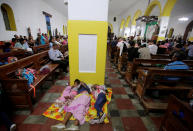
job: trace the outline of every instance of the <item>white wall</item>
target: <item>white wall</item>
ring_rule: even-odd
[[[174,34],[172,35],[179,35],[183,36],[187,26],[193,19],[193,10],[192,6],[193,4],[193,0],[178,0],[172,11],[169,24],[168,27],[168,31],[170,28],[174,28]],[[178,18],[180,18],[181,17],[188,17],[189,19],[188,21],[184,21],[184,22],[178,20]]]
[[[29,27],[31,28],[31,32],[33,37],[36,38],[38,32],[38,28],[42,29],[41,30],[41,33],[46,33],[47,31],[45,16],[46,15],[43,15],[42,11],[44,11],[52,15],[52,16],[50,20],[51,24],[51,29],[52,31],[57,28],[61,35],[62,33],[63,35],[63,25],[65,25],[67,20],[67,18],[59,12],[57,11],[45,2],[42,0],[1,0],[0,2],[0,6],[3,3],[5,3],[9,5],[12,9],[14,13],[15,20],[17,29],[17,31],[6,31],[5,26],[3,19],[2,13],[0,11],[0,33],[1,33],[0,37],[0,41],[7,40],[9,40],[14,37],[13,36],[14,34],[23,35],[27,36],[27,28]]]

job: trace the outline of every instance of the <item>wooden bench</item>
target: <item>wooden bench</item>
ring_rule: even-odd
[[[147,91],[169,91],[172,93],[178,91],[180,91],[180,95],[183,96],[185,96],[184,99],[188,98],[188,95],[189,93],[192,89],[193,81],[186,78],[193,78],[193,70],[167,70],[156,68],[148,68],[150,69],[142,70],[137,71],[139,72],[138,81],[136,89],[136,94],[139,96],[140,100],[143,104],[146,110],[162,110],[167,108],[167,102],[162,102],[160,99],[160,102],[156,101],[157,102],[146,100],[145,96]],[[169,77],[179,77],[183,79],[177,80],[172,80],[166,79]]]
[[[32,47],[33,51],[34,54],[39,53],[43,51],[49,50],[49,44],[44,44],[46,45],[41,45]]]
[[[33,94],[33,88],[30,88],[28,85],[27,80],[23,79],[17,79],[15,76],[15,71],[16,73],[17,69],[28,68],[36,69],[37,73],[37,78],[34,82],[33,85],[37,88],[51,75],[53,74],[56,69],[59,65],[57,64],[53,64],[49,61],[48,52],[49,51],[45,51],[40,53],[21,59],[16,62],[1,66],[0,69],[0,79],[2,83],[4,89],[7,93],[11,100],[13,104],[16,108],[20,108],[29,107],[31,111],[33,111],[31,99],[31,97]],[[46,74],[40,74],[40,73],[39,69],[44,65],[48,65],[50,70],[50,73]]]
[[[188,103],[184,102],[180,100],[174,96],[170,96],[170,97],[166,113],[161,123],[160,130],[161,131],[192,131],[193,129],[193,110]],[[181,116],[178,115],[181,113]]]
[[[123,52],[122,55],[123,56],[119,56],[118,61],[118,70],[120,73],[120,74],[124,76],[127,69],[128,55],[128,53],[127,52]],[[125,71],[121,69],[126,68]]]
[[[172,62],[170,59],[142,59],[136,58],[138,59],[134,59],[133,62],[128,62],[127,71],[125,75],[125,78],[129,85],[135,89],[136,85],[135,83],[134,85],[133,78],[133,77],[137,75],[137,71],[140,69],[145,69],[158,67],[156,68],[162,68],[157,65],[165,65]],[[190,66],[193,66],[193,61],[191,60],[184,60],[183,62]],[[141,64],[143,64],[150,64],[147,66]]]
[[[151,58],[154,59],[170,59],[170,58],[169,54],[157,54],[155,55],[151,55]]]
[[[25,51],[23,50],[18,50],[20,49],[16,50],[12,50],[11,52],[3,53],[0,54],[0,60],[10,57],[17,57],[19,59],[26,57]]]

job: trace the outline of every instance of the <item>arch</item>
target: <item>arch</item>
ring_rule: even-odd
[[[63,24],[63,35],[65,35],[66,34],[65,27]]]
[[[183,40],[186,41],[188,36],[188,33],[192,30],[193,26],[193,21],[192,21],[187,25],[183,38]]]
[[[167,1],[164,7],[161,15],[164,16],[170,16],[171,14],[171,12],[177,0],[167,0]]]
[[[161,1],[155,0],[151,2],[148,6],[144,14],[144,16],[149,16],[153,9],[154,9],[157,5],[160,11],[160,15],[158,16],[162,16],[161,15],[162,8],[160,2]]]
[[[120,27],[120,30],[124,28],[125,21],[126,20],[122,19]]]
[[[141,10],[137,10],[135,13],[135,15],[133,17],[132,21],[132,25],[136,25],[136,19],[140,16],[142,15],[142,11]]]
[[[110,23],[107,24],[109,25],[111,29],[111,33],[113,33],[113,25]]]
[[[128,16],[125,24],[125,27],[128,27],[131,19],[131,16]]]
[[[15,31],[17,30],[16,27],[14,15],[12,8],[7,4],[3,3],[1,6],[1,11],[4,18],[4,22],[5,24],[6,28],[6,30]],[[5,21],[6,17],[7,17],[7,21]],[[11,28],[8,28],[6,27],[9,26]],[[7,23],[6,24],[5,22],[9,22]],[[9,24],[7,26],[6,25],[7,24]],[[5,12],[6,14],[4,14]],[[6,16],[4,15],[8,15]]]

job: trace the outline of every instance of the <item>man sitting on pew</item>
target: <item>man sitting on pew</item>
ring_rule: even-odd
[[[60,66],[63,70],[63,71],[67,73],[68,59],[67,61],[66,56],[62,56],[64,55],[58,50],[58,45],[55,43],[53,43],[53,48],[50,48],[49,52],[47,53],[49,53],[49,57],[53,62],[54,63],[60,64]]]
[[[189,66],[187,65],[183,62],[181,61],[185,59],[185,54],[183,52],[179,51],[177,53],[176,51],[172,58],[172,61],[174,62],[170,63],[163,68],[166,70],[189,70]],[[171,80],[178,80],[181,78],[175,77],[169,77],[166,79]]]

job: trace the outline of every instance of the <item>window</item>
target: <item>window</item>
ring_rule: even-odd
[[[1,10],[5,26],[6,30],[12,31],[16,31],[16,26],[13,12],[10,6],[6,4],[2,4],[1,6]]]

